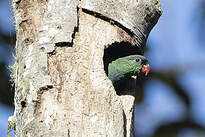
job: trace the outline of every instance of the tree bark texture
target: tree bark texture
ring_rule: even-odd
[[[13,77],[15,85],[15,107],[16,137],[115,137],[133,137],[133,113],[135,96],[131,95],[124,95],[118,96],[111,82],[105,74],[103,58],[105,50],[114,43],[126,42],[135,47],[143,49],[149,33],[157,21],[161,14],[161,8],[159,0],[63,0],[13,0],[12,4],[17,35],[15,64],[13,66]]]

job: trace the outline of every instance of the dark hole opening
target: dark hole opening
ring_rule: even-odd
[[[72,47],[72,44],[69,42],[59,42],[54,44],[56,45],[54,46],[61,47]]]
[[[104,55],[103,59],[104,63],[104,68],[107,75],[108,73],[108,64],[117,59],[121,57],[123,57],[131,55],[142,55],[144,54],[142,49],[140,47],[132,45],[128,42],[116,42],[110,45],[109,46],[109,47],[104,50]]]
[[[144,54],[142,49],[140,47],[133,45],[132,45],[128,42],[116,42],[111,45],[107,46],[109,47],[104,50],[104,55],[103,59],[104,63],[104,68],[105,72],[107,75],[108,77],[108,67],[109,63],[110,63],[115,60],[121,57],[123,57],[131,55],[142,55]],[[134,94],[131,92],[135,91],[136,87],[136,79],[132,78],[129,77],[117,82],[113,83],[113,85],[118,95],[130,94]]]
[[[21,101],[21,104],[22,108],[26,107],[26,102],[25,101]]]

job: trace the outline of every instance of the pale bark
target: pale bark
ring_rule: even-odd
[[[116,42],[127,42],[134,46],[144,47],[148,35],[152,28],[156,23],[161,13],[161,8],[158,0],[118,0],[114,1],[110,0],[47,0],[12,0],[17,35],[16,52],[16,58],[13,75],[16,89],[15,94],[16,137],[51,137],[107,137],[129,137],[133,136],[133,118],[134,96],[130,95],[124,95],[118,96],[111,82],[104,72],[103,59],[104,50]]]

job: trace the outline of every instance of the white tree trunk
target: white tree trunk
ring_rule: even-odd
[[[127,42],[134,46],[144,47],[148,35],[152,28],[156,23],[161,13],[161,9],[159,0],[82,0],[13,0],[12,3],[14,14],[17,35],[16,52],[16,60],[13,69],[13,75],[16,89],[15,94],[15,107],[16,137],[114,137],[133,137],[133,118],[134,96],[130,95],[126,95],[118,96],[111,82],[106,75],[104,71],[103,60],[104,50],[116,42]]]

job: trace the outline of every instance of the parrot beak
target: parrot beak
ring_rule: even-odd
[[[145,76],[147,76],[150,71],[150,67],[149,64],[145,64],[147,65],[143,65],[142,70],[142,72],[145,72]]]

